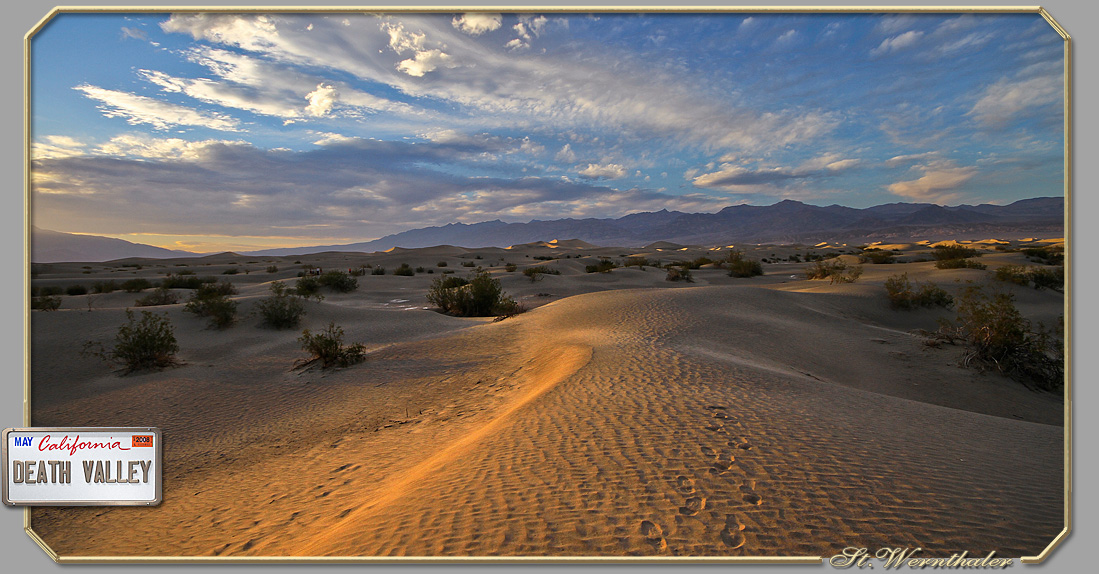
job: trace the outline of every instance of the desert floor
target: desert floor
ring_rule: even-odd
[[[900,263],[867,266],[859,282],[842,285],[804,279],[805,262],[766,263],[764,276],[739,280],[707,266],[694,271],[694,284],[670,283],[662,269],[619,268],[604,274],[583,271],[596,258],[640,254],[667,262],[715,253],[701,248],[605,249],[562,242],[509,249],[444,247],[369,254],[334,253],[280,258],[226,254],[194,259],[34,265],[34,285],[66,285],[142,277],[153,279],[184,269],[236,283],[242,318],[227,330],[211,330],[179,304],[148,309],[169,315],[179,342],[182,367],[128,375],[78,352],[89,339],[109,343],[140,293],[64,296],[60,311],[31,313],[32,423],[37,426],[157,426],[164,435],[164,502],[158,507],[34,508],[32,527],[61,556],[832,556],[846,547],[922,547],[924,556],[974,555],[1031,556],[1040,553],[1064,527],[1064,403],[1060,396],[1033,391],[999,374],[959,368],[960,346],[928,347],[915,329],[931,329],[952,310],[890,310],[882,282],[899,272],[957,293],[967,281],[1010,292],[1027,318],[1052,326],[1064,312],[1063,294],[993,281],[996,266],[1028,263],[1022,254],[997,251],[994,243],[977,244],[989,269],[937,270],[927,259],[927,244],[895,244]],[[249,312],[275,279],[292,281],[305,264],[344,270],[367,263],[392,269],[404,262],[436,272],[360,277],[358,290],[309,302],[303,328],[342,325],[347,342],[364,342],[368,360],[351,368],[291,368],[303,355],[296,330],[265,330]],[[500,321],[452,317],[428,309],[424,294],[443,269],[467,273],[463,263],[485,266],[529,312]],[[797,253],[856,252],[845,246],[750,246],[748,255],[773,261]],[[535,263],[561,270],[532,283],[520,272]]]

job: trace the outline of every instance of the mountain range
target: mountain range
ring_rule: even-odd
[[[785,243],[852,242],[887,240],[968,238],[979,239],[1026,235],[1063,234],[1065,217],[1063,197],[1039,197],[1001,206],[989,204],[949,206],[921,203],[892,203],[861,209],[835,205],[820,207],[788,199],[769,206],[738,205],[725,208],[716,213],[687,213],[665,210],[632,214],[615,219],[564,219],[511,224],[496,220],[472,224],[457,223],[409,230],[370,241],[348,244],[261,250],[243,254],[263,256],[286,256],[331,251],[364,252],[382,251],[396,247],[413,248],[452,245],[467,247],[502,247],[561,238],[576,239],[600,246],[641,247],[661,240],[686,245],[715,245],[739,242],[760,243]],[[103,261],[125,257],[181,257],[197,255],[101,237],[66,234],[34,228],[32,258],[34,262],[79,261]]]

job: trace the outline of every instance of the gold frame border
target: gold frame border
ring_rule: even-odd
[[[446,13],[469,12],[622,13],[825,13],[830,14],[853,13],[1035,13],[1041,16],[1064,41],[1064,227],[1066,256],[1064,309],[1065,365],[1064,406],[1064,528],[1038,555],[1019,557],[1023,564],[1041,564],[1067,538],[1072,529],[1072,314],[1072,157],[1072,84],[1071,35],[1041,6],[992,7],[984,6],[842,6],[830,7],[812,6],[740,7],[734,6],[632,7],[610,6],[524,6],[519,10],[503,5],[494,7],[416,6],[394,7],[374,6],[257,7],[193,6],[184,7],[84,6],[55,6],[24,35],[24,71],[23,75],[24,115],[24,194],[23,373],[23,425],[31,426],[30,352],[31,182],[31,45],[33,37],[59,14],[98,13],[335,13]],[[524,556],[492,557],[288,557],[84,556],[60,556],[31,527],[31,507],[25,507],[23,514],[24,531],[55,563],[420,563],[591,563],[790,564],[823,564],[824,557],[556,557]]]

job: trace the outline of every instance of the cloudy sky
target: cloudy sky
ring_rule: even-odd
[[[62,14],[32,40],[33,223],[45,229],[110,236],[164,247],[202,252],[355,242],[413,228],[457,222],[603,217],[663,209],[708,213],[738,203],[767,205],[786,199],[861,207],[900,201],[947,204],[1008,203],[1022,198],[1063,195],[1063,41],[1037,14],[663,14],[316,14]]]

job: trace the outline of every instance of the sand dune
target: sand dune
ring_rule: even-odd
[[[307,328],[335,321],[370,350],[367,362],[344,370],[292,370],[299,332],[258,329],[254,317],[224,332],[209,331],[177,305],[164,308],[176,326],[184,367],[124,377],[71,352],[83,339],[110,337],[134,294],[112,293],[89,313],[74,296],[60,312],[33,314],[33,422],[37,425],[157,425],[165,431],[165,500],[159,508],[35,508],[33,527],[61,555],[312,556],[829,556],[848,546],[921,546],[929,556],[958,552],[1037,555],[1063,526],[1063,405],[1057,397],[1033,393],[1010,379],[957,368],[957,349],[928,349],[911,329],[930,326],[946,311],[896,312],[886,306],[880,282],[901,270],[951,286],[953,278],[987,278],[987,270],[935,270],[932,264],[869,265],[859,284],[831,285],[798,277],[804,263],[768,264],[765,277],[737,281],[716,269],[699,269],[693,285],[666,283],[663,270],[617,269],[608,274],[585,274],[583,257],[534,262],[519,252],[506,255],[524,265],[545,264],[562,270],[537,282],[493,267],[506,289],[533,310],[500,322],[449,317],[421,308],[431,275],[361,277],[359,291],[308,304]],[[1060,294],[1019,288],[1020,308],[1033,317],[1055,316]],[[270,276],[236,276],[244,309],[265,294]],[[371,255],[375,263],[434,259],[439,251]],[[320,264],[337,269],[349,262],[334,254]],[[986,260],[1015,262],[1021,254],[991,254]],[[465,256],[494,261],[488,251],[470,250]]]

